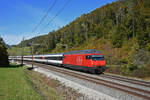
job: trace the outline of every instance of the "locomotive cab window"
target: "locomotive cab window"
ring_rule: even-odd
[[[102,55],[92,55],[92,60],[96,61],[97,60],[104,60],[104,56]]]
[[[88,55],[87,54],[86,59],[91,59],[91,57],[92,56]]]

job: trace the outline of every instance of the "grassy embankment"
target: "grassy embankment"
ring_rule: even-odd
[[[18,65],[12,65],[12,64],[8,67],[0,67],[0,100],[67,100],[79,98],[81,95],[77,93],[73,90],[62,85],[59,81],[48,78],[47,77],[43,75],[33,71],[27,70],[27,67],[22,67]]]
[[[10,65],[8,68],[0,67],[0,100],[42,100],[42,98],[32,87],[30,83],[25,75],[23,70],[24,70],[23,68],[16,65]]]

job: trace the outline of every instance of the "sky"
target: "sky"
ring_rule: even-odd
[[[5,42],[6,43],[10,45],[15,45],[19,43],[20,43],[23,38],[28,39],[37,36],[47,34],[52,31],[55,30],[59,29],[61,27],[66,25],[82,15],[90,12],[106,4],[114,2],[116,0],[56,0],[58,1],[52,0],[1,0],[0,7],[0,37],[2,37]],[[47,10],[51,7],[54,2],[56,2],[53,8],[48,14],[48,15],[45,19],[33,33],[33,30],[39,22],[44,15],[46,14]],[[65,7],[58,15],[53,21],[51,21],[56,14],[60,11],[65,4],[67,1],[68,3]],[[50,24],[47,26],[48,22]]]

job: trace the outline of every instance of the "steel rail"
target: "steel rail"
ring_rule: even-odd
[[[102,77],[103,77],[112,79],[121,81],[130,83],[139,85],[143,86],[148,87],[150,88],[150,82],[146,82],[138,80],[126,78],[118,76],[110,75],[106,74],[103,74],[99,76]]]

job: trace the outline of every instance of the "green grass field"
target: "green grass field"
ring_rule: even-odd
[[[66,98],[64,94],[60,94],[61,91],[57,90],[57,87],[60,86],[61,86],[59,82],[58,81],[46,78],[45,76],[39,73],[35,72],[31,70],[28,70],[27,67],[23,66],[23,67],[18,65],[12,64],[8,67],[0,67],[0,100],[71,100],[69,99],[64,99]]]
[[[0,68],[0,100],[41,100],[43,99],[34,89],[29,81],[25,75],[24,70],[24,68],[23,67],[19,67],[15,65],[11,65],[11,66],[7,68],[1,67]]]

